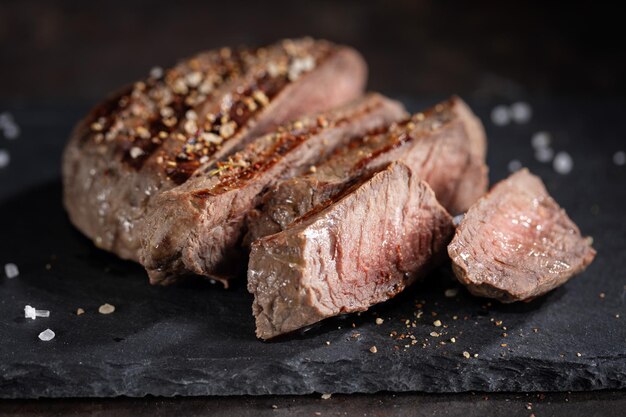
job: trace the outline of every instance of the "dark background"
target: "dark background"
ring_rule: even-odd
[[[516,1],[469,2],[444,0],[342,1],[163,1],[112,0],[99,2],[89,1],[0,0],[0,111],[23,108],[48,119],[68,107],[82,109],[124,84],[145,76],[153,65],[167,66],[198,51],[226,45],[265,44],[281,38],[309,35],[352,45],[362,52],[370,67],[370,88],[397,97],[439,98],[455,93],[473,102],[484,100],[493,103],[527,99],[531,101],[570,98],[621,102],[626,92],[626,44],[623,33],[624,17],[615,6],[593,2],[571,3]],[[312,415],[320,409],[323,415],[417,415],[484,415],[489,413],[515,415],[619,415],[626,401],[623,391],[567,394],[465,394],[456,396],[419,394],[356,396],[340,396],[325,402],[316,397],[269,397],[241,398],[47,401],[41,402],[0,402],[0,409],[11,415],[84,415],[95,412],[107,415],[221,414],[226,415]],[[611,134],[618,149],[623,133]]]
[[[332,1],[177,1],[139,1],[135,0],[73,1],[20,0],[0,2],[0,99],[95,100],[123,84],[145,76],[153,65],[169,66],[177,60],[201,50],[225,45],[264,44],[280,38],[310,35],[349,44],[362,51],[370,66],[370,88],[393,95],[422,96],[443,96],[455,93],[472,100],[484,96],[511,99],[526,95],[582,95],[623,96],[626,91],[626,50],[623,32],[623,14],[614,6],[593,2],[566,2],[496,1],[470,2],[442,0]]]

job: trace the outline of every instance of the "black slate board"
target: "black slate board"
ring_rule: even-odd
[[[626,101],[531,100],[535,112],[531,124],[494,127],[487,119],[493,103],[473,103],[486,124],[490,140],[491,180],[504,178],[509,160],[518,159],[544,178],[549,189],[586,234],[594,236],[598,256],[586,273],[546,296],[528,304],[504,305],[471,296],[462,288],[456,297],[446,298],[443,291],[456,286],[447,267],[435,273],[425,283],[364,314],[331,319],[306,331],[266,344],[255,339],[250,297],[241,283],[230,291],[201,281],[170,288],[150,287],[141,268],[98,250],[70,226],[60,202],[59,156],[70,128],[86,109],[82,106],[8,106],[23,129],[20,139],[9,142],[0,136],[0,147],[11,151],[11,166],[0,170],[0,266],[12,261],[20,267],[20,277],[8,280],[0,271],[0,398],[97,396],[283,394],[395,391],[457,392],[470,390],[491,391],[556,391],[626,388],[626,311],[624,304],[626,278],[626,167],[612,164],[613,152],[626,148],[622,118],[626,111]],[[571,175],[557,175],[549,165],[535,163],[529,136],[540,129],[553,133],[555,150],[568,150],[576,164]],[[22,316],[25,304],[51,310],[51,317],[28,320]],[[55,330],[57,338],[44,344],[36,337],[46,327]],[[116,305],[115,314],[98,315],[97,307],[106,302]],[[415,335],[416,344],[389,336],[393,331]],[[412,109],[424,108],[435,100],[408,101]],[[416,319],[417,303],[424,303],[422,318]],[[434,328],[433,320],[440,319],[446,327]],[[87,311],[82,317],[74,314],[79,306]],[[376,316],[386,319],[382,325],[375,325]],[[478,357],[463,358],[464,350]],[[375,345],[379,353],[370,353],[369,348]],[[442,337],[429,336],[436,330]]]

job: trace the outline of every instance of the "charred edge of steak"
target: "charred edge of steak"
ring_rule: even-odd
[[[278,131],[252,143],[245,149],[231,156],[225,161],[218,161],[211,167],[206,167],[206,177],[218,176],[219,181],[210,188],[193,191],[192,196],[199,198],[205,198],[217,195],[243,186],[271,168],[290,152],[324,130],[342,126],[376,111],[385,105],[384,99],[376,95],[371,95],[367,98],[362,100],[365,105],[356,109],[349,114],[335,119],[330,112],[313,118],[307,117],[278,129]]]
[[[293,220],[330,195],[339,192],[345,187],[351,186],[365,171],[377,168],[393,160],[411,159],[410,155],[432,153],[432,148],[439,146],[448,130],[453,129],[450,135],[465,132],[464,138],[468,141],[475,140],[484,140],[484,136],[477,138],[467,138],[476,132],[468,133],[465,125],[471,123],[466,115],[459,115],[459,108],[465,106],[461,99],[453,97],[445,101],[390,126],[372,130],[365,135],[354,139],[347,146],[339,148],[315,167],[314,172],[302,176],[284,181],[268,191],[263,197],[261,206],[251,214],[248,221],[249,229],[243,244],[248,246],[257,238],[282,230]],[[450,184],[438,182],[430,184],[438,195],[443,192],[442,198],[452,206],[457,206],[452,201],[460,188],[468,186],[467,182],[477,176],[481,176],[479,190],[466,192],[477,196],[486,186],[486,170],[467,172],[468,167],[472,165],[484,166],[484,157],[482,149],[476,151],[476,157],[473,153],[472,145],[466,144],[467,153],[462,163],[463,173],[459,173],[454,186],[455,192],[451,196]],[[429,155],[424,155],[423,159],[425,166],[411,166],[428,182],[430,177],[438,175],[423,170],[429,169]],[[413,148],[414,144],[423,144],[423,148]],[[453,125],[459,119],[464,126]]]
[[[172,155],[170,151],[161,152],[158,162],[163,164],[167,175],[177,184],[184,182],[203,162],[220,148],[222,143],[236,137],[240,130],[261,111],[288,85],[324,62],[338,49],[328,42],[305,39],[296,41],[287,40],[265,48],[232,50],[228,48],[200,54],[176,66],[161,76],[152,77],[136,83],[130,88],[97,108],[89,117],[80,139],[81,145],[90,142],[109,146],[112,142],[116,149],[115,154],[132,169],[141,169],[147,159],[161,147],[165,141],[176,141],[180,143]],[[195,110],[214,99],[220,99],[219,110],[205,114]],[[234,81],[240,84],[234,91],[225,92],[219,88]],[[247,79],[249,73],[252,80]]]

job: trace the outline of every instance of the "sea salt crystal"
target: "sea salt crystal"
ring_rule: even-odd
[[[19,127],[17,125],[13,124],[12,125],[8,125],[4,127],[4,134],[6,138],[10,140],[14,140],[18,138],[21,132]]]
[[[460,224],[464,217],[464,214],[459,214],[453,218],[453,223],[456,227],[457,226]]]
[[[573,168],[573,160],[571,156],[566,152],[562,151],[562,152],[557,153],[553,161],[553,167],[556,172],[563,175],[569,174]]]
[[[3,149],[0,149],[0,169],[4,168],[8,166],[10,161],[10,156],[9,152]]]
[[[458,295],[458,288],[451,288],[446,290],[445,289],[444,296],[448,298],[452,298]]]
[[[551,161],[554,156],[554,151],[552,148],[546,147],[547,148],[542,148],[536,149],[535,153],[535,157],[539,162],[546,163]]]
[[[144,153],[144,151],[140,148],[135,146],[130,149],[129,153],[132,158],[135,159],[143,155]]]
[[[540,131],[541,132],[537,132],[532,136],[531,140],[531,144],[534,149],[540,149],[549,147],[551,142],[551,137],[549,133],[548,132]]]
[[[53,339],[55,336],[55,332],[50,329],[46,329],[46,330],[40,333],[39,335],[39,339],[43,341],[49,341]]]
[[[9,112],[5,112],[0,114],[0,130],[2,130],[6,138],[12,140],[18,138],[20,134],[20,130],[19,126],[15,122],[13,117]]]
[[[33,307],[29,305],[26,305],[24,309],[25,314],[25,318],[29,318],[35,321],[36,317],[49,317],[50,315],[50,311],[48,310],[38,310]]]
[[[10,279],[15,278],[19,276],[19,270],[16,264],[12,263],[7,263],[4,268],[6,277]]]
[[[517,102],[512,104],[510,109],[511,117],[513,121],[519,124],[524,124],[529,122],[532,116],[532,109],[528,103],[522,102]]]
[[[617,151],[613,156],[613,161],[615,165],[622,166],[626,164],[626,152],[622,151]]]
[[[511,114],[510,110],[507,106],[503,105],[499,105],[494,108],[491,113],[491,119],[493,123],[498,126],[504,126],[509,124],[511,120]]]
[[[151,78],[158,79],[162,77],[163,75],[163,69],[157,65],[150,70],[149,75]]]
[[[522,167],[522,163],[518,160],[511,160],[508,164],[508,171],[512,173],[517,171],[521,169]]]

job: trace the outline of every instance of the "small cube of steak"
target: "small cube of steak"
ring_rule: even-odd
[[[257,139],[224,161],[219,161],[200,170],[183,185],[162,193],[155,198],[154,207],[146,217],[141,261],[147,270],[152,283],[168,284],[181,275],[195,274],[214,277],[225,282],[225,277],[219,276],[240,242],[244,229],[246,216],[258,203],[260,192],[280,180],[299,174],[339,146],[344,145],[356,136],[362,136],[369,130],[383,127],[403,117],[405,112],[400,104],[377,94],[371,94],[350,104],[321,115],[308,116],[272,133]]]
[[[437,201],[431,188],[402,163],[393,163],[386,168],[369,176],[362,177],[361,181],[322,205],[315,208],[281,232],[259,239],[252,244],[248,273],[248,289],[254,296],[253,309],[259,338],[268,339],[343,313],[361,311],[393,297],[445,258],[445,249],[454,231],[451,217]]]
[[[354,140],[347,146],[339,149],[330,157],[313,168],[313,172],[284,181],[271,188],[264,196],[262,206],[251,212],[248,222],[248,232],[243,243],[247,245],[261,237],[283,230],[295,219],[356,181],[363,172],[383,166],[392,161],[404,161],[414,173],[428,182],[435,192],[440,203],[453,214],[465,211],[486,192],[488,180],[485,162],[486,142],[484,131],[480,122],[463,101],[456,96],[428,110],[391,126],[388,130],[376,131]]]
[[[582,237],[578,228],[567,215],[549,195],[540,179],[523,169],[497,184],[465,214],[448,249],[456,277],[475,295],[494,298],[506,303],[517,301],[527,301],[546,293],[564,283],[574,275],[583,271],[594,260],[595,252],[591,245],[593,239]]]
[[[272,130],[277,126],[308,113],[327,110],[351,101],[362,95],[367,71],[362,57],[353,49],[322,41],[305,38],[296,40],[286,40],[261,48],[223,48],[198,54],[159,74],[155,74],[124,89],[96,107],[75,128],[63,156],[64,202],[72,223],[100,247],[127,259],[138,261],[143,220],[155,196],[184,182],[200,167],[230,154],[257,137]]]

